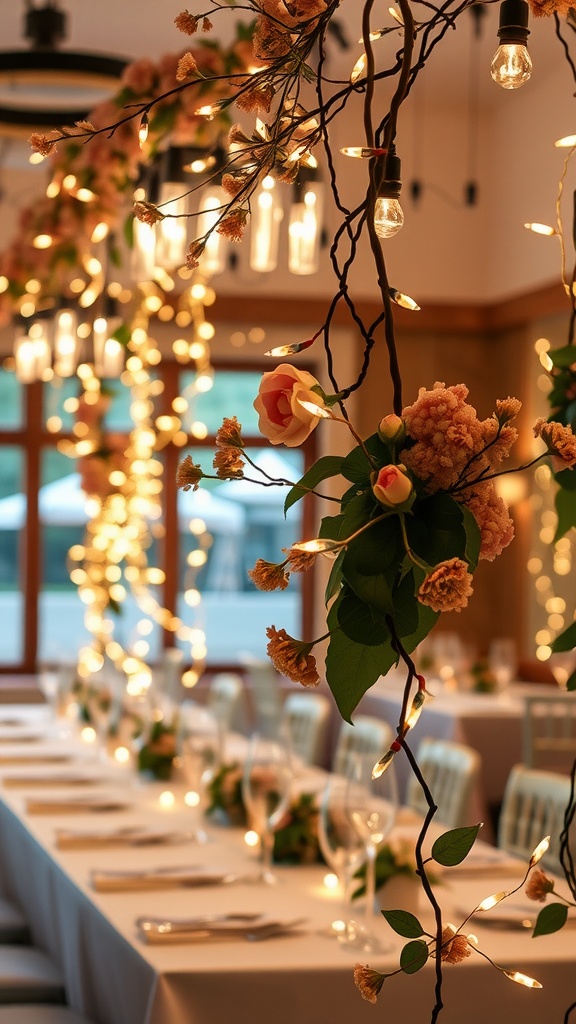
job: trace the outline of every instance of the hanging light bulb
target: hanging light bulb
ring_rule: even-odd
[[[54,334],[54,372],[61,377],[70,377],[74,375],[78,363],[79,347],[79,340],[77,332],[77,316],[73,309],[65,308],[58,311],[56,316]]]
[[[526,44],[529,33],[528,25],[529,19],[529,6],[527,0],[504,0],[501,4],[498,35],[500,43],[491,63],[491,76],[494,81],[506,89],[515,89],[521,87],[531,77],[532,63]]]
[[[288,236],[289,240],[289,255],[288,262],[290,272],[301,275],[312,274],[318,272],[320,244],[322,231],[323,199],[324,187],[315,168],[301,168],[298,180],[295,185],[295,200],[291,206]]]
[[[211,275],[221,273],[225,270],[226,265],[227,243],[223,236],[213,229],[217,223],[229,198],[221,186],[213,185],[203,190],[200,200],[197,235],[200,239],[210,232],[200,262],[200,267],[204,273]]]
[[[94,371],[98,378],[118,378],[123,371],[125,360],[125,350],[123,345],[113,336],[121,322],[120,318],[114,314],[113,306],[109,306],[106,311],[108,315],[99,317],[94,320],[92,332],[93,336]]]
[[[28,333],[23,333],[16,337],[14,347],[15,369],[17,379],[22,383],[30,383],[42,379],[51,366],[51,349],[46,325],[38,320],[30,326]]]
[[[156,265],[166,270],[174,270],[185,263],[186,255],[188,202],[187,191],[188,180],[185,166],[190,164],[190,148],[171,146],[164,155],[163,164],[160,169],[160,183],[157,204],[165,218],[156,224],[156,240],[155,261]],[[196,154],[195,146],[192,160]]]
[[[404,215],[399,200],[401,189],[401,162],[392,148],[385,161],[383,179],[379,187],[374,212],[374,222],[377,235],[381,238],[391,238],[402,228],[404,221]]]
[[[272,175],[266,175],[251,201],[250,242],[250,266],[252,270],[259,272],[270,272],[276,269],[278,256],[279,234],[279,226],[283,216],[283,211],[276,180]]]

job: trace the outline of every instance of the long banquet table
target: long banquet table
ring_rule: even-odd
[[[63,969],[70,1004],[99,1024],[215,1024],[232,1019],[241,1024],[331,1024],[396,1019],[422,1024],[429,1020],[433,1003],[434,971],[431,963],[411,978],[401,975],[386,981],[376,1008],[363,1001],[353,982],[353,966],[358,960],[388,971],[397,965],[403,940],[393,934],[383,920],[379,923],[382,939],[393,942],[392,954],[371,956],[343,947],[320,933],[332,919],[339,902],[323,885],[324,867],[279,867],[277,886],[241,881],[224,885],[140,891],[95,892],[91,885],[91,870],[124,867],[143,869],[194,864],[244,874],[256,871],[255,852],[246,848],[241,830],[208,825],[211,842],[119,848],[58,849],[56,829],[100,829],[139,826],[176,829],[190,827],[190,812],[183,803],[183,786],[154,783],[134,788],[126,774],[82,787],[82,792],[105,792],[127,800],[125,809],[96,813],[29,813],[27,798],[78,795],[78,788],[5,786],[12,768],[0,768],[0,878],[3,889],[20,902],[30,920],[34,941],[49,951]],[[482,949],[500,965],[535,976],[545,987],[533,992],[509,982],[478,954],[444,970],[445,1009],[439,1019],[446,1024],[483,1024],[491,1018],[526,1024],[561,1021],[567,1005],[576,999],[574,930],[533,940],[528,932],[473,925]],[[135,921],[141,915],[164,916],[262,910],[285,919],[306,918],[300,932],[260,942],[232,940],[175,945],[147,945],[139,936]],[[515,884],[515,878],[469,874],[453,869],[444,871],[438,891],[449,918],[456,916],[455,906],[472,907],[488,893]],[[166,789],[174,793],[174,804],[167,808],[159,798]],[[431,923],[425,910],[421,920]]]

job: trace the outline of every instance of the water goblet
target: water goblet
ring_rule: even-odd
[[[347,789],[348,781],[345,776],[333,775],[328,779],[320,801],[318,821],[318,837],[320,849],[325,860],[338,879],[341,898],[341,916],[332,922],[328,930],[328,936],[338,938],[341,943],[347,943],[356,936],[355,929],[350,927],[350,893],[353,876],[365,858],[364,845],[348,814],[347,801]]]
[[[243,798],[253,829],[257,832],[260,839],[263,868],[261,874],[262,881],[272,885],[278,880],[272,870],[274,832],[288,807],[290,797],[291,777],[289,754],[286,744],[279,738],[268,738],[255,734],[250,742],[244,766],[242,789]]]
[[[200,812],[205,810],[207,789],[217,770],[220,763],[220,752],[221,744],[219,723],[215,715],[208,709],[188,701],[181,709],[177,746],[179,761],[187,788],[185,800],[198,819]],[[208,839],[206,832],[196,824],[195,832],[197,840],[201,842]]]
[[[96,753],[97,758],[106,764],[108,760],[108,742],[111,725],[118,709],[118,698],[113,681],[107,678],[102,680],[93,679],[89,681],[86,693],[86,705],[90,718],[90,722],[95,731],[97,740]]]
[[[488,657],[489,666],[494,676],[499,691],[504,691],[513,680],[517,670],[517,652],[514,640],[510,637],[503,637],[492,640],[489,646]]]
[[[375,780],[372,776],[374,757],[358,756],[353,766],[353,771],[347,787],[347,807],[350,818],[364,845],[366,864],[365,915],[363,924],[355,922],[349,933],[355,929],[356,935],[349,934],[347,942],[367,952],[389,952],[392,947],[381,942],[374,932],[375,918],[375,883],[376,861],[378,850],[394,826],[398,808],[398,791],[394,765],[389,765],[386,771]]]

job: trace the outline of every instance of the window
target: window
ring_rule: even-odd
[[[211,474],[215,435],[224,415],[237,415],[251,459],[268,477],[249,465],[245,474],[249,478],[298,480],[313,457],[311,442],[300,450],[264,448],[252,403],[262,375],[259,369],[240,367],[216,369],[213,388],[195,397],[183,426],[188,438],[186,446],[166,445],[160,456],[164,466],[164,537],[159,532],[149,553],[149,561],[165,571],[165,583],[154,595],[188,626],[206,634],[207,661],[210,666],[235,664],[243,653],[263,658],[266,646],[265,626],[276,623],[295,635],[302,635],[303,604],[308,598],[300,576],[295,574],[288,589],[272,597],[255,589],[247,573],[258,557],[279,562],[283,549],[302,536],[303,501],[297,504],[284,520],[282,509],[288,487],[262,486],[249,481],[205,480],[197,491],[177,491],[175,480],[177,465],[188,453]],[[0,605],[4,627],[0,635],[0,670],[34,671],[39,663],[74,659],[80,646],[90,639],[84,623],[85,609],[69,576],[68,549],[82,541],[87,520],[86,501],[75,462],[58,450],[58,441],[70,436],[74,417],[65,406],[66,399],[78,394],[75,378],[52,385],[33,384],[23,388],[12,373],[0,371],[0,444],[3,450],[0,473]],[[194,375],[167,361],[158,368],[166,388],[158,400],[158,412],[170,410],[171,396],[188,392]],[[127,437],[130,430],[129,391],[112,381],[116,393],[106,416],[107,429]],[[136,625],[142,614],[130,592],[114,627],[119,639],[128,648],[136,637]],[[164,641],[161,627],[155,626],[150,637],[150,661],[159,658]],[[181,642],[185,657],[191,647]]]

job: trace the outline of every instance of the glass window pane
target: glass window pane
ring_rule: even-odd
[[[19,567],[23,555],[22,544],[26,515],[26,500],[22,490],[24,460],[22,449],[11,446],[2,446],[0,464],[0,619],[2,626],[0,633],[0,662],[10,664],[22,660],[23,622],[23,598],[21,592]]]
[[[22,409],[23,407],[23,387],[17,379],[15,374],[0,369],[0,427],[5,428],[13,428],[21,426],[23,419]]]
[[[181,373],[181,393],[188,399],[191,421],[199,421],[205,424],[209,434],[215,434],[225,416],[236,416],[241,425],[243,437],[260,436],[257,427],[258,417],[253,407],[253,403],[258,391],[262,376],[261,372],[248,371],[242,372],[216,369],[212,390],[196,394],[194,388],[195,374],[187,372]]]
[[[267,640],[265,629],[274,622],[293,635],[301,633],[300,577],[294,573],[287,589],[272,595],[257,590],[247,575],[259,557],[276,563],[283,559],[282,550],[301,537],[301,502],[294,505],[284,520],[283,507],[288,487],[263,486],[247,480],[232,481],[203,481],[197,491],[179,492],[178,501],[180,532],[180,595],[178,613],[185,623],[206,631],[209,663],[237,662],[242,654],[249,653],[258,658],[265,657]],[[296,481],[303,473],[303,456],[300,450],[278,453],[269,449],[251,449],[250,456],[271,477]],[[209,473],[214,452],[206,449],[191,449],[192,458]],[[259,471],[250,469],[246,474],[257,480]]]

